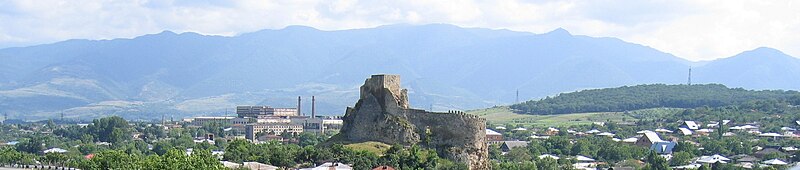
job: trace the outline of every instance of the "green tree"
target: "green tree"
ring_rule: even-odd
[[[518,148],[515,148],[508,152],[505,156],[507,159],[508,160],[514,162],[521,162],[530,161],[532,160],[532,156],[529,154],[527,149],[525,148],[520,148],[522,147]]]
[[[252,157],[251,152],[251,148],[253,148],[252,144],[245,140],[244,140],[238,139],[240,140],[234,140],[229,143],[225,150],[225,154],[223,155],[223,159],[228,161],[240,163],[251,160],[250,158]]]
[[[691,154],[690,154],[686,152],[674,152],[673,155],[672,159],[670,161],[670,165],[673,166],[679,166],[689,164],[692,158]]]
[[[670,168],[668,163],[665,159],[654,152],[652,152],[648,155],[647,160],[648,166],[650,169],[651,170],[669,170],[672,168]]]
[[[559,164],[558,164],[557,160],[553,159],[549,157],[547,157],[543,159],[537,159],[536,161],[537,169],[548,170],[554,170],[559,168]]]
[[[39,153],[46,149],[45,147],[45,143],[48,139],[45,137],[37,135],[35,135],[30,138],[25,138],[21,140],[15,145],[17,150],[29,153]]]

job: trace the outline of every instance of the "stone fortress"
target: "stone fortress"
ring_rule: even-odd
[[[442,113],[409,108],[407,90],[400,87],[400,75],[371,75],[360,88],[360,98],[354,107],[348,107],[343,119],[344,123],[338,138],[351,142],[359,142],[376,141],[388,144],[415,145],[436,149],[440,156],[458,162],[464,163],[471,169],[490,169],[485,130],[486,120],[477,116],[454,111]]]

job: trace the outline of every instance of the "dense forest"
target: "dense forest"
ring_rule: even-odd
[[[518,112],[529,114],[555,114],[597,112],[617,112],[661,107],[678,108],[692,108],[704,106],[714,107],[736,105],[755,100],[771,100],[788,101],[795,104],[800,104],[800,92],[795,91],[769,90],[756,91],[739,88],[729,88],[723,85],[715,84],[693,85],[676,85],[654,84],[648,85],[626,86],[615,88],[585,90],[569,93],[563,93],[553,97],[549,97],[539,100],[533,100],[510,106]]]

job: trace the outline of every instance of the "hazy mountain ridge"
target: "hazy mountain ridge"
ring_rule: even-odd
[[[612,38],[598,38],[571,34],[562,28],[543,34],[472,28],[462,28],[450,25],[435,24],[418,26],[408,25],[392,25],[366,29],[324,31],[302,26],[293,26],[278,30],[264,30],[232,37],[209,36],[192,33],[177,34],[169,31],[127,39],[101,40],[71,40],[57,43],[27,47],[0,49],[0,103],[0,112],[27,118],[42,118],[65,109],[65,116],[98,115],[97,108],[108,114],[151,112],[147,114],[124,116],[139,117],[160,113],[219,114],[237,104],[263,104],[281,107],[295,107],[297,95],[307,96],[303,107],[310,106],[308,96],[317,95],[318,109],[322,114],[339,114],[357,98],[357,86],[368,75],[379,73],[400,74],[409,90],[412,106],[429,109],[432,103],[435,110],[479,108],[514,102],[514,93],[519,88],[521,101],[581,89],[610,87],[648,83],[685,83],[690,62],[652,48]],[[732,87],[800,89],[800,80],[783,80],[787,77],[800,77],[799,60],[772,49],[760,48],[730,58],[715,60],[695,69],[695,83],[722,83]],[[768,54],[769,60],[738,65],[736,61]],[[108,101],[124,101],[110,107]]]

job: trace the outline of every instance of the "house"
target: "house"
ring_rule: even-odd
[[[753,156],[747,155],[737,159],[736,161],[740,163],[746,162],[750,163],[754,163],[758,161],[759,159]]]
[[[223,151],[217,150],[213,150],[211,151],[212,155],[213,156],[217,157],[219,159],[223,159],[224,155],[225,152]]]
[[[504,141],[502,145],[501,146],[501,150],[504,152],[508,152],[512,150],[513,148],[522,147],[527,147],[529,142],[527,141]]]
[[[528,129],[521,127],[517,127],[519,128],[512,129],[512,131],[527,131]]]
[[[632,137],[630,138],[622,139],[621,141],[625,143],[635,143],[640,140],[634,137]]]
[[[274,166],[257,162],[243,162],[242,166],[241,167],[252,170],[277,170],[280,168],[275,166]]]
[[[722,120],[722,125],[726,125],[732,121],[730,120]]]
[[[544,159],[549,158],[556,160],[560,159],[559,157],[554,155],[548,154],[544,154],[537,157],[540,159]]]
[[[679,128],[680,133],[683,135],[691,135],[693,134],[691,130],[686,128]]]
[[[655,132],[668,133],[673,133],[673,131],[667,129],[659,128],[660,129],[655,129]]]
[[[242,165],[234,162],[226,161],[220,161],[221,164],[223,164],[223,166],[227,168],[234,169],[238,168]]]
[[[680,126],[691,130],[695,130],[699,129],[700,126],[694,121],[684,121],[684,125]]]
[[[341,163],[334,163],[328,162],[313,168],[304,168],[299,170],[352,170],[353,168],[348,165]]]
[[[599,133],[602,132],[596,129],[591,129],[593,130],[590,130],[584,133],[589,134]]]
[[[725,132],[725,134],[724,132],[722,136],[728,137],[731,136],[735,136],[736,134],[732,132]]]
[[[728,129],[733,130],[737,130],[744,131],[752,129],[758,129],[758,127],[753,125],[743,125],[739,126],[735,126]]]
[[[497,132],[490,129],[486,129],[486,139],[489,144],[500,144],[501,141],[503,141],[503,135]]]
[[[783,135],[776,133],[761,133],[763,134],[759,134],[758,136],[763,137],[769,137],[774,138],[783,137]]]
[[[731,160],[730,159],[720,155],[716,154],[715,155],[709,156],[702,156],[696,160],[696,162],[703,163],[713,164],[718,162],[721,163],[728,163],[726,162]]]
[[[752,169],[754,167],[754,163],[750,162],[741,162],[736,164],[733,166],[741,167],[747,169]]]
[[[551,137],[549,136],[545,136],[531,135],[530,138],[533,139],[548,139]]]
[[[572,164],[573,168],[572,166],[573,169],[582,170],[597,170],[597,168],[595,168],[597,165],[597,163],[591,162],[580,162]]]
[[[494,128],[497,130],[506,130],[507,128],[502,126],[498,126]]]
[[[685,165],[681,166],[671,167],[672,169],[679,170],[687,170],[691,169],[692,170],[700,168],[703,165],[701,164],[688,164],[690,165]]]
[[[788,146],[790,147],[782,147],[781,150],[788,152],[792,152],[800,150],[800,149],[797,148],[792,146]]]
[[[702,134],[706,134],[706,135],[713,132],[715,130],[711,129],[701,129],[694,131]]]
[[[638,134],[642,134],[652,132],[654,131],[647,130],[643,130],[641,131],[635,132]]]
[[[787,154],[775,148],[771,147],[770,147],[758,151],[752,154],[755,156],[759,158],[763,158],[768,155],[772,154],[783,155],[787,155]]]
[[[777,159],[773,159],[765,161],[764,161],[761,163],[768,165],[787,165],[788,163],[784,161]]]
[[[551,127],[549,127],[545,132],[545,134],[550,136],[557,135],[560,131],[561,130]]]
[[[50,149],[44,150],[43,153],[64,153],[68,152],[67,150],[59,148],[52,148]]]
[[[661,141],[655,143],[650,146],[650,150],[654,151],[659,154],[671,154],[672,152],[672,151],[677,144],[676,142],[670,141]]]
[[[608,132],[604,132],[596,134],[598,136],[602,136],[611,137],[615,136],[615,134]]]
[[[581,162],[595,162],[596,160],[585,156],[579,155],[576,156],[576,161]]]
[[[635,143],[636,145],[646,147],[650,146],[658,142],[664,141],[655,133],[653,132],[645,132],[642,137],[638,139]]]

